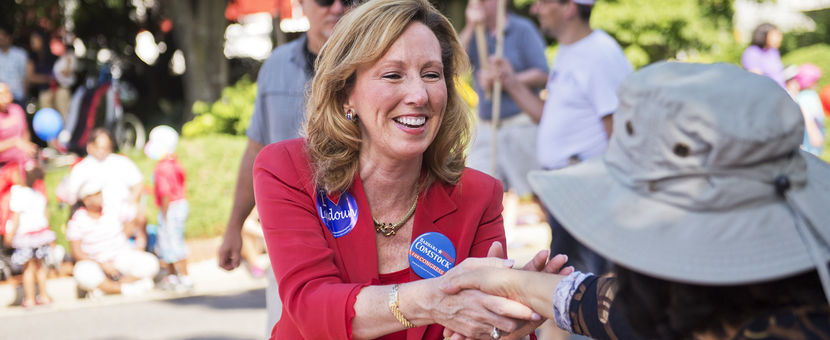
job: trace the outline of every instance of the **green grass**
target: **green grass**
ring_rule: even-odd
[[[185,138],[180,141],[177,152],[179,159],[186,173],[186,193],[190,208],[185,234],[186,238],[207,238],[221,235],[224,231],[232,203],[239,163],[247,141],[246,136],[212,135],[199,137]],[[69,207],[59,205],[54,194],[56,186],[63,177],[69,173],[69,167],[48,170],[45,181],[49,198],[49,208],[50,223],[58,235],[58,243],[66,245],[64,234],[66,222],[69,217]],[[144,176],[145,188],[144,202],[147,213],[148,223],[156,224],[158,210],[154,200],[152,186],[152,171],[156,161],[149,159],[139,150],[130,150],[124,154],[134,161]]]
[[[69,167],[65,167],[61,168],[53,169],[47,171],[44,179],[47,191],[49,220],[52,228],[57,233],[57,243],[63,245],[65,249],[69,249],[68,244],[65,238],[66,221],[68,220],[69,206],[65,205],[59,205],[55,195],[55,189],[62,178],[69,173]]]

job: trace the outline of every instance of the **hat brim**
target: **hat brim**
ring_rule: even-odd
[[[641,273],[663,279],[696,284],[719,285],[744,284],[791,276],[812,269],[815,265],[796,227],[792,213],[783,199],[773,199],[767,203],[721,211],[691,211],[644,196],[620,184],[610,176],[603,159],[599,157],[561,170],[531,172],[529,176],[530,185],[544,204],[572,236],[610,261]],[[808,165],[808,185],[791,193],[802,202],[812,202],[813,206],[825,206],[823,209],[807,209],[813,226],[827,239],[830,233],[825,226],[830,220],[830,165],[803,151]],[[830,257],[827,244],[823,244],[824,264]]]

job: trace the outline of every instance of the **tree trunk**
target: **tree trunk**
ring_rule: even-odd
[[[228,64],[224,54],[224,34],[226,23],[224,12],[227,5],[227,0],[164,0],[163,4],[166,11],[174,24],[173,29],[174,37],[185,58],[186,68],[184,75],[184,88],[185,102],[183,123],[193,119],[192,106],[195,101],[212,102],[220,98],[222,89],[227,85],[228,69]]]

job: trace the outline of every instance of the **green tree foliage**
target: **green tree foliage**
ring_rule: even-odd
[[[248,76],[244,76],[237,83],[224,89],[220,99],[210,104],[197,100],[193,105],[192,110],[195,115],[194,119],[184,125],[182,130],[184,137],[197,136],[209,134],[217,134],[244,135],[253,112],[254,103],[256,96],[256,85]]]
[[[735,40],[732,32],[733,0],[677,0],[656,2],[649,0],[604,0],[598,2],[593,11],[591,21],[592,27],[604,30],[619,42],[632,64],[637,68],[660,60],[671,59],[681,59],[689,61],[709,62],[716,61],[738,62],[743,48]],[[521,12],[535,0],[513,0],[513,4]]]
[[[786,54],[801,47],[803,47],[830,41],[830,8],[806,12],[804,13],[813,20],[815,24],[815,30],[809,31],[797,30],[786,32],[783,38],[782,45],[780,49],[782,54]]]
[[[609,33],[620,43],[632,64],[638,68],[659,60],[680,58],[685,60],[706,62],[717,61],[737,62],[742,49],[735,40],[731,31],[731,20],[733,13],[731,1],[725,0],[685,0],[661,1],[658,6],[653,0],[619,0],[617,1],[604,1],[596,7],[592,16],[592,25]]]
[[[140,28],[139,24],[130,18],[130,13],[134,12],[135,8],[130,2],[106,0],[82,0],[74,13],[75,28],[74,34],[85,42],[88,48],[96,51],[101,48],[109,48],[127,58],[135,58],[133,53],[135,38]]]
[[[15,43],[20,43],[25,47],[28,43],[28,38],[24,35],[36,27],[38,27],[50,32],[64,24],[61,14],[60,0],[18,0],[10,1],[0,1],[0,22],[11,25],[17,39]]]

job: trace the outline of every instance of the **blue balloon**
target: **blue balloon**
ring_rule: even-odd
[[[56,138],[63,128],[63,119],[59,112],[52,108],[43,108],[37,111],[33,119],[33,129],[36,135],[43,141],[50,141]]]

